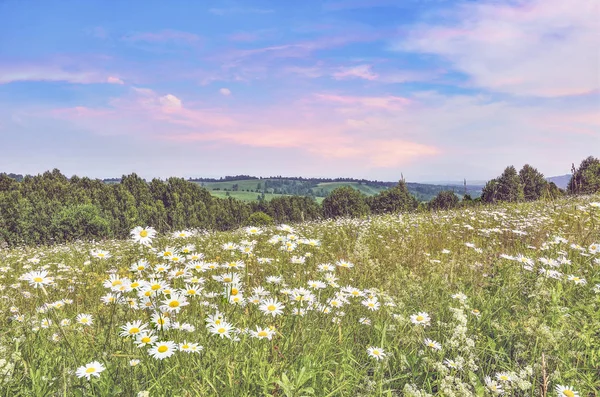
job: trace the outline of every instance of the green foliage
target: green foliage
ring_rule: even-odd
[[[531,201],[538,200],[543,194],[546,189],[547,191],[548,182],[544,179],[544,175],[535,168],[526,163],[519,172],[519,176],[523,189],[524,199],[527,201]]]
[[[363,194],[349,186],[345,186],[334,189],[323,201],[323,213],[326,218],[349,217],[358,217],[363,216],[369,213],[369,207],[366,202],[365,197]]]
[[[251,214],[246,221],[246,226],[270,226],[274,224],[274,221],[272,217],[265,213],[261,211],[259,211]]]
[[[581,162],[580,166],[575,170],[567,188],[570,194],[592,194],[600,191],[600,159],[590,156]]]
[[[509,166],[504,171],[501,176],[490,181],[485,185],[482,194],[482,200],[488,203],[492,203],[500,201],[511,202],[516,202],[524,200],[523,186],[514,166]]]
[[[438,210],[447,210],[455,208],[460,204],[460,200],[453,191],[442,191],[431,201],[428,203],[429,209]]]
[[[368,204],[372,213],[378,214],[387,213],[407,212],[414,210],[418,207],[418,202],[415,197],[409,193],[406,183],[401,180],[395,187],[385,190],[374,196],[368,198]]]
[[[102,216],[99,208],[90,204],[80,204],[68,206],[63,208],[53,216],[51,227],[51,232],[56,242],[64,242],[74,240],[88,240],[111,237],[110,222]]]

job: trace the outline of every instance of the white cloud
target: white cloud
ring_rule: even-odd
[[[396,44],[396,48],[401,50],[437,54],[450,62],[455,69],[468,75],[475,86],[510,94],[549,97],[584,94],[600,89],[599,61],[600,35],[600,2],[588,0],[530,0],[518,4],[505,2],[470,3],[459,7],[454,15],[458,21],[448,26],[420,26],[405,40]]]
[[[221,88],[219,91],[223,96],[227,96],[231,95],[231,91],[227,88]]]
[[[109,76],[106,81],[110,84],[117,84],[122,85],[124,84],[123,80],[122,80],[119,78],[111,76]]]
[[[181,108],[182,106],[182,101],[178,98],[172,94],[168,94],[159,98],[159,101],[164,107],[169,108]]]

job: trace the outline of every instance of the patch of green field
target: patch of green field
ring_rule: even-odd
[[[254,192],[236,191],[210,190],[210,194],[216,197],[223,198],[231,197],[239,200],[251,202],[252,201],[258,201],[258,196],[261,194]],[[269,201],[274,198],[282,197],[286,195],[265,193],[265,200]],[[229,196],[227,195],[229,192]]]
[[[320,183],[312,190],[316,193],[320,192],[322,188],[326,196],[332,191],[337,188],[345,186],[349,186],[369,196],[377,194],[383,190],[387,190],[385,187],[369,186],[371,185],[360,184],[357,182],[323,182],[325,183]]]

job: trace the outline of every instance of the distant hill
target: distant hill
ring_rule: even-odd
[[[560,189],[566,189],[570,180],[572,175],[570,174],[567,174],[559,176],[554,176],[545,178],[548,182],[552,182],[556,184]]]
[[[218,179],[208,178],[188,179],[199,184],[208,190],[215,196],[222,197],[226,194],[229,196],[247,201],[256,201],[261,194],[265,194],[265,199],[273,198],[282,195],[292,195],[313,197],[320,203],[333,189],[345,186],[349,186],[369,196],[375,195],[382,191],[394,186],[398,182],[389,182],[343,178],[328,179],[324,178],[281,177],[257,178],[244,176],[247,178],[229,177]],[[458,185],[439,185],[407,182],[407,189],[420,201],[428,201],[434,198],[440,191],[449,190],[455,191],[460,196],[464,195],[465,188],[462,184]],[[481,196],[482,186],[467,185],[467,193],[474,198]]]

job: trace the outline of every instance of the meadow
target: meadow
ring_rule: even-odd
[[[0,396],[397,396],[599,396],[600,383],[600,196],[587,196],[548,201],[475,207],[452,211],[386,215],[259,228],[249,227],[230,232],[182,230],[164,236],[147,227],[135,227],[129,240],[72,243],[52,246],[28,246],[0,250]]]

